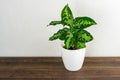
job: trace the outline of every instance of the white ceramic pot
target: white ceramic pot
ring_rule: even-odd
[[[75,50],[67,50],[69,49],[62,48],[62,58],[65,68],[70,71],[77,71],[81,69],[84,61],[85,56],[85,52],[86,48]]]

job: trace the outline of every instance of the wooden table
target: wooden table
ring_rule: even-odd
[[[38,57],[34,58],[0,58],[0,80],[120,80],[120,57],[116,58],[101,58],[103,57],[96,58],[90,57],[92,58],[85,58],[84,66],[83,67],[80,71],[74,72],[67,71],[64,67],[62,62],[61,58],[55,58],[51,57],[51,58],[41,57]]]

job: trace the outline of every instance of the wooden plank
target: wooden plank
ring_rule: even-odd
[[[120,57],[101,57],[89,57],[85,58],[84,64],[82,69],[80,71],[72,72],[68,71],[65,69],[62,61],[61,58],[49,57],[27,57],[7,58],[3,57],[5,58],[0,58],[0,80],[78,80],[82,79],[83,80],[120,80]]]

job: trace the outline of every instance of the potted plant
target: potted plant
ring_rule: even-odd
[[[71,10],[68,5],[67,3],[63,9],[61,13],[61,20],[59,21],[52,21],[48,24],[50,25],[54,25],[53,26],[60,24],[64,25],[62,26],[64,27],[50,37],[49,40],[52,41],[57,39],[61,39],[59,40],[64,41],[64,45],[62,47],[62,58],[65,68],[70,71],[76,71],[80,69],[81,69],[84,60],[86,47],[86,43],[91,41],[93,40],[93,36],[87,31],[85,29],[91,26],[96,24],[96,23],[92,18],[88,17],[84,16],[86,17],[78,17],[74,18]]]

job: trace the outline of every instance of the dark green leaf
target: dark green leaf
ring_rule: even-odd
[[[71,27],[73,24],[73,18],[74,20],[72,12],[68,5],[66,5],[63,9],[61,15],[61,17],[62,21],[61,21],[63,25],[66,25]]]
[[[93,25],[97,24],[94,20],[89,17],[78,17],[77,18],[76,17],[74,21],[74,25],[76,28],[80,28],[83,29]]]
[[[80,30],[78,33],[78,40],[81,42],[88,42],[93,40],[93,36],[88,32],[85,30]]]
[[[56,26],[54,25],[61,24],[61,21],[51,21],[48,26],[51,25]]]

